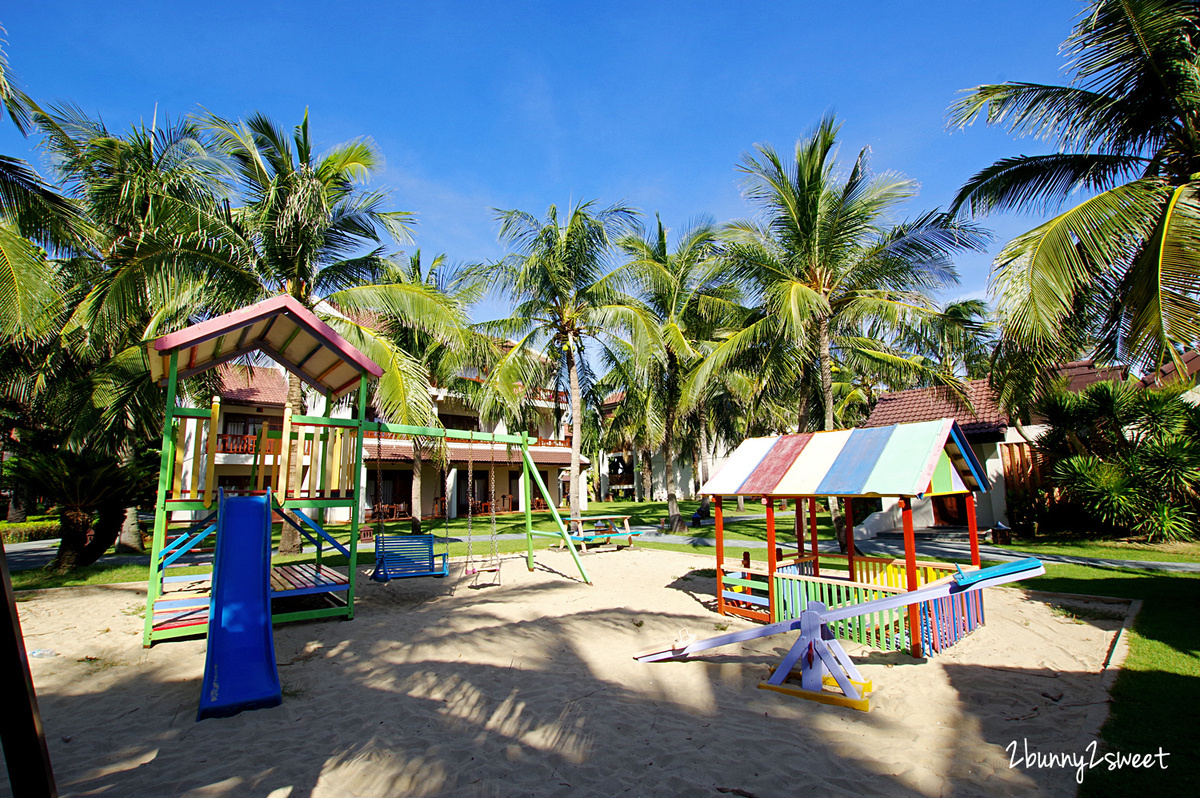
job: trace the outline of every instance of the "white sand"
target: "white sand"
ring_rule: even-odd
[[[688,662],[641,664],[631,653],[673,638],[682,625],[703,636],[751,625],[713,613],[714,579],[685,576],[713,559],[637,548],[586,557],[595,587],[578,583],[566,553],[540,552],[540,569],[529,574],[519,559],[505,562],[502,586],[473,589],[456,566],[447,580],[410,579],[379,586],[362,577],[355,621],[315,622],[276,627],[275,640],[285,698],[281,707],[195,723],[205,644],[203,640],[165,642],[143,651],[140,642],[144,590],[135,585],[52,590],[19,604],[28,649],[54,649],[60,656],[31,661],[60,791],[70,795],[306,796],[729,795],[1074,795],[1074,774],[1066,770],[1010,770],[1005,745],[1024,738],[1043,751],[1080,752],[1105,716],[1100,671],[1120,620],[1073,621],[1053,612],[1046,598],[1004,588],[987,591],[987,624],[949,652],[920,663],[905,655],[849,650],[876,688],[868,714],[755,689],[788,646],[791,635],[716,650]]]

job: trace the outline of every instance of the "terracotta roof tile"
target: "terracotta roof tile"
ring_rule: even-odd
[[[1127,368],[1121,365],[1107,366],[1096,366],[1092,359],[1073,362],[1054,368],[1055,376],[1067,378],[1067,390],[1071,392],[1078,392],[1092,384],[1104,381],[1124,381],[1127,376]]]
[[[909,422],[929,421],[952,416],[967,435],[1003,432],[1008,425],[1008,418],[1000,409],[986,379],[965,381],[966,394],[976,413],[970,412],[954,401],[944,388],[917,388],[883,394],[863,427],[876,427]]]
[[[1166,363],[1158,370],[1143,377],[1140,381],[1141,387],[1160,387],[1169,385],[1179,380],[1178,371],[1174,363]],[[1192,379],[1200,370],[1200,353],[1195,350],[1190,350],[1183,353],[1181,358],[1186,369],[1186,379]]]
[[[282,407],[287,403],[287,382],[281,370],[268,367],[250,367],[225,364],[218,368],[218,378],[220,382],[219,393],[224,400],[246,404],[267,405]]]

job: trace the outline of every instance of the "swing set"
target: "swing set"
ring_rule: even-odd
[[[494,434],[366,421],[368,379],[381,377],[383,370],[292,297],[279,296],[197,324],[146,343],[152,378],[168,389],[149,572],[143,643],[208,633],[214,573],[171,574],[189,563],[180,558],[217,547],[221,535],[240,540],[235,559],[272,535],[271,521],[292,526],[316,551],[312,562],[268,561],[268,617],[274,622],[334,617],[353,619],[364,469],[364,438],[369,434],[428,439],[444,443],[467,441],[468,470],[473,481],[475,444],[489,446],[489,470],[494,471],[497,449],[507,447],[507,463],[519,451],[528,569],[534,570],[533,535],[560,538],[571,552],[583,582],[591,582],[530,455],[528,434]],[[180,381],[258,350],[266,354],[326,398],[323,415],[301,415],[285,404],[280,429],[261,428],[252,449],[235,453],[251,462],[250,489],[225,491],[225,497],[269,496],[270,511],[266,528],[221,524],[216,475],[220,399],[215,397],[210,407],[184,407],[179,402]],[[447,575],[448,552],[433,555],[433,536],[380,536],[384,563],[394,562],[405,541],[389,543],[393,538],[428,537],[428,566],[419,575]],[[498,572],[493,472],[491,478],[491,556],[477,564],[471,545],[473,508],[468,501],[468,574]],[[557,531],[533,531],[531,512],[534,484],[551,508]],[[353,418],[334,417],[334,404],[352,395]],[[329,511],[349,513],[349,526],[333,527],[325,518]],[[187,512],[193,520],[182,528],[171,523],[173,514]],[[305,595],[303,606],[273,600]],[[344,562],[326,563],[333,555],[342,555]],[[444,513],[443,534],[448,527],[449,507]]]

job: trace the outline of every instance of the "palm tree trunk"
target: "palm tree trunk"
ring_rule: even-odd
[[[818,321],[819,363],[824,414],[824,430],[831,430],[835,428],[832,383],[831,341],[828,318],[824,317]]]
[[[702,419],[699,432],[699,451],[698,456],[701,487],[710,479],[709,450],[707,435],[707,428]],[[699,511],[702,518],[708,518],[711,514],[711,497],[705,494],[701,499]]]
[[[144,553],[144,546],[137,518],[138,507],[126,508],[119,535],[117,545],[117,553]],[[128,468],[132,463],[133,457],[132,446],[127,442],[123,442],[120,448],[121,465]]]
[[[413,534],[421,534],[423,505],[422,500],[422,479],[421,475],[422,465],[422,447],[414,437],[412,443],[413,465],[411,491],[411,508],[410,513],[412,517],[411,528]]]
[[[580,470],[580,456],[582,441],[582,398],[580,390],[578,367],[573,340],[569,339],[567,353],[572,423],[572,438],[570,450],[570,480],[569,484],[570,518],[579,519],[581,514],[579,486]]]
[[[648,502],[653,501],[653,483],[652,460],[652,452],[647,449],[641,452],[639,456],[643,483],[642,502]]]
[[[289,471],[285,478],[285,484],[278,501],[285,501],[288,489],[295,489],[298,493],[299,476],[302,472],[302,465],[301,461],[303,449],[299,446],[299,442],[290,442],[284,441],[283,444],[289,446]],[[278,550],[278,554],[293,554],[300,553],[302,549],[300,534],[292,525],[284,523],[282,527]],[[287,403],[294,414],[303,414],[302,399],[302,385],[299,377],[289,372],[288,377],[288,386]],[[295,514],[288,511],[291,518],[296,521]]]
[[[677,482],[675,464],[674,439],[674,409],[668,409],[665,415],[665,429],[663,447],[665,480],[667,493],[668,513],[668,526],[672,531],[683,532],[687,530],[680,516],[677,493]]]
[[[824,424],[823,429],[827,431],[835,428],[832,382],[831,340],[828,317],[822,317],[818,323],[819,362],[824,414]],[[836,497],[829,497],[829,510],[841,554],[847,551],[848,539],[838,500]]]
[[[10,523],[23,523],[27,520],[27,516],[23,492],[21,488],[17,487],[13,487],[10,492],[10,500],[7,513],[6,521]]]

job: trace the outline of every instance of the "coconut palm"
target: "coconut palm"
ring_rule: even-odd
[[[957,281],[951,258],[958,251],[983,248],[985,238],[978,228],[930,211],[909,222],[893,224],[888,217],[917,194],[915,182],[890,173],[872,179],[868,169],[868,150],[861,150],[845,179],[839,179],[835,160],[838,123],[826,116],[809,137],[797,142],[793,161],[787,162],[768,144],[743,157],[744,195],[763,212],[762,221],[736,221],[726,227],[726,254],[756,295],[754,314],[739,332],[723,341],[698,371],[698,382],[750,355],[754,364],[778,364],[784,378],[813,358],[818,363],[824,430],[834,427],[833,365],[836,358],[850,355],[873,361],[877,367],[936,381],[947,377],[904,356],[890,341],[904,325],[933,312],[929,292]],[[801,411],[802,423],[812,416],[805,402]]]
[[[126,507],[142,499],[152,490],[155,469],[147,463],[122,464],[110,454],[89,450],[79,452],[64,448],[46,452],[22,454],[6,465],[7,476],[22,487],[26,495],[40,497],[57,510],[61,533],[61,542],[55,559],[49,568],[57,572],[63,572],[95,562],[117,539]]]
[[[978,214],[1015,209],[1054,213],[1048,220],[1009,242],[996,258],[992,287],[1003,326],[1003,352],[1032,366],[1023,370],[1024,387],[1013,394],[1026,397],[1052,373],[1047,367],[1096,346],[1100,356],[1155,367],[1200,340],[1200,271],[1193,256],[1200,241],[1200,152],[1199,11],[1194,3],[1180,0],[1092,1],[1062,48],[1070,64],[1071,81],[1064,86],[1017,82],[977,86],[951,108],[951,125],[964,126],[978,119],[1053,143],[1058,152],[1003,158],[972,176],[960,190],[951,210]]]
[[[985,239],[978,229],[934,212],[895,225],[889,217],[916,195],[916,183],[891,173],[872,178],[868,170],[868,150],[861,150],[845,178],[839,177],[836,161],[838,123],[826,116],[808,137],[797,142],[793,159],[786,162],[770,145],[759,145],[742,159],[744,196],[763,213],[760,221],[735,221],[726,226],[725,256],[739,272],[753,298],[753,312],[742,329],[722,342],[696,371],[691,390],[698,390],[714,373],[728,369],[761,369],[782,382],[769,389],[778,397],[799,388],[799,425],[808,428],[814,416],[802,381],[808,364],[816,361],[822,419],[819,428],[835,427],[834,362],[852,357],[872,362],[875,368],[954,386],[955,379],[908,357],[894,345],[903,326],[933,311],[929,292],[957,281],[951,258],[957,251],[982,248]]]
[[[684,385],[688,374],[706,355],[715,336],[739,316],[737,288],[729,278],[731,269],[728,262],[716,257],[717,239],[715,226],[710,221],[702,221],[681,232],[673,252],[670,247],[667,230],[659,217],[656,226],[646,237],[627,236],[620,240],[620,247],[631,259],[629,266],[636,278],[642,300],[657,325],[657,335],[663,342],[663,359],[650,361],[646,379],[661,401],[663,417],[662,448],[668,506],[668,523],[673,530],[680,531],[686,527],[679,513],[676,462],[678,452],[677,441],[690,408],[685,402]]]
[[[623,334],[636,342],[639,362],[646,362],[656,340],[653,321],[623,289],[624,274],[619,270],[607,270],[613,242],[636,228],[636,211],[620,204],[598,209],[594,202],[580,202],[563,215],[551,204],[543,220],[518,210],[497,211],[501,239],[516,250],[494,266],[495,283],[509,293],[515,305],[510,318],[484,328],[515,340],[515,345],[498,363],[490,377],[500,393],[518,404],[526,385],[539,385],[547,369],[560,390],[565,387],[569,396],[572,428],[569,499],[572,519],[580,516],[580,448],[582,443],[583,397],[593,381],[588,355],[588,344],[596,341],[603,349],[610,338]],[[537,359],[529,359],[529,352],[539,353],[546,368],[539,368]]]
[[[403,423],[436,424],[436,415],[428,391],[428,372],[419,359],[396,345],[391,337],[380,330],[381,318],[389,325],[404,324],[444,342],[459,342],[465,320],[462,309],[425,281],[376,282],[388,257],[387,240],[406,241],[413,218],[411,213],[387,210],[388,193],[366,189],[360,184],[381,168],[382,158],[369,141],[361,140],[339,145],[322,154],[316,154],[306,115],[289,135],[273,121],[258,113],[239,124],[211,116],[206,124],[232,165],[242,206],[234,210],[231,232],[241,231],[245,244],[239,248],[253,252],[247,267],[255,277],[261,294],[288,294],[316,312],[340,334],[383,367],[384,373],[375,392],[375,409],[383,416]],[[303,397],[299,378],[289,374],[288,403],[301,410]],[[283,553],[300,549],[298,533],[286,529],[279,548]],[[298,483],[300,458],[296,457],[289,482]]]

